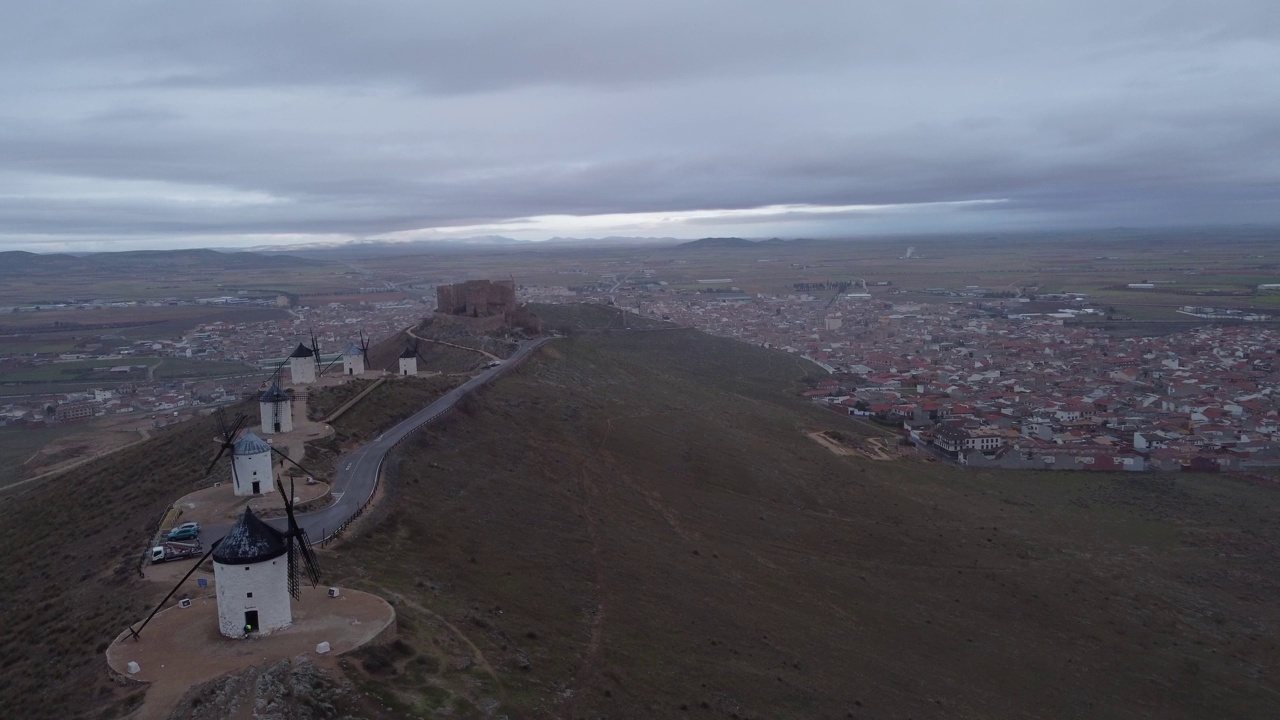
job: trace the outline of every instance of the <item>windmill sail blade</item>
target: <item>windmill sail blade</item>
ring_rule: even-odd
[[[218,452],[209,464],[206,469],[203,476],[207,478],[212,472],[217,463],[229,447],[229,445],[224,442],[220,447]]]
[[[225,442],[229,441],[231,435],[228,430],[228,425],[226,421],[224,408],[220,406],[216,409],[215,414],[220,434]]]
[[[233,443],[236,436],[249,420],[248,415],[241,413],[231,425],[227,437],[227,443]]]
[[[188,571],[173,587],[169,592],[152,611],[139,627],[135,631],[132,627],[128,628],[135,641],[140,640],[140,633],[164,605],[177,591],[186,581],[209,557],[219,545],[222,540],[220,539],[213,542],[208,550]]]
[[[308,475],[314,478],[317,475],[290,458],[286,453],[273,446],[272,445],[271,450]],[[281,485],[280,490],[283,497],[283,488]]]
[[[322,373],[327,371],[331,368],[336,364],[342,360],[342,356],[340,355],[332,361],[327,365],[325,367]]]
[[[289,361],[289,358],[285,358],[276,368],[268,380],[268,385],[274,384],[275,385],[282,370]]]
[[[312,586],[314,587],[320,583],[321,576],[321,572],[317,558],[314,551],[311,546],[310,541],[305,529],[299,527],[298,532],[299,548],[305,564],[305,570]]]
[[[311,347],[313,354],[313,358],[317,372],[317,376],[322,375],[324,371],[321,366],[321,362],[320,353],[316,336],[313,329],[309,328],[311,339]]]
[[[289,593],[297,600],[301,600],[301,596],[297,573],[297,567],[298,563],[296,557],[297,552],[293,536],[290,534],[288,542],[287,564],[288,586]]]

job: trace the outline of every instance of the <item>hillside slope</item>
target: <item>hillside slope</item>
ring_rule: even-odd
[[[0,494],[0,546],[6,559],[0,575],[0,691],[6,718],[112,717],[141,700],[138,687],[119,687],[107,678],[104,653],[111,640],[127,626],[142,619],[169,588],[139,579],[138,566],[164,511],[173,500],[194,489],[215,449],[216,426],[210,417],[173,427],[157,438],[70,471],[50,480]]]
[[[804,436],[811,429],[859,430],[854,422],[800,401],[788,392],[811,367],[797,358],[687,331],[596,334],[558,342],[407,444],[393,466],[382,522],[364,528],[326,562],[334,581],[384,593],[398,605],[404,642],[394,656],[374,653],[348,668],[354,679],[399,712],[425,714],[446,706],[462,717],[501,713],[522,717],[849,717],[1239,717],[1264,715],[1276,692],[1277,628],[1277,498],[1273,492],[1223,478],[973,473],[922,461],[877,462],[836,455]]]

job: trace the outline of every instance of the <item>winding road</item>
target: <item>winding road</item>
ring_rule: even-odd
[[[422,426],[436,419],[451,409],[465,396],[496,378],[553,338],[541,338],[521,343],[515,352],[500,365],[485,370],[359,448],[339,458],[331,489],[335,502],[321,510],[295,516],[314,544],[324,540],[360,509],[375,492],[380,468],[388,452],[397,444]],[[200,538],[205,547],[210,547],[212,542],[223,537],[233,524],[202,527]],[[285,518],[276,518],[267,522],[282,531],[286,526]]]

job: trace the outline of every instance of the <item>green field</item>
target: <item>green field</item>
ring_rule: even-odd
[[[127,356],[119,359],[103,360],[63,361],[37,365],[28,365],[0,373],[0,383],[16,383],[37,384],[37,388],[28,391],[37,391],[40,383],[63,383],[106,384],[145,381],[148,376],[147,368],[154,368],[155,379],[190,379],[226,376],[256,372],[255,368],[238,363],[210,361],[190,358],[166,357],[143,357]],[[108,368],[126,365],[136,366],[128,372],[112,372],[95,368]]]

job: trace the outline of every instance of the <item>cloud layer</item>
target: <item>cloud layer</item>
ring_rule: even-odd
[[[1012,0],[963,2],[649,1],[644,3],[526,2],[27,3],[0,32],[0,247],[65,249],[257,244],[325,238],[446,237],[480,228],[528,238],[661,227],[663,234],[848,235],[872,231],[1280,222],[1280,7],[1267,0],[1029,3]],[[810,205],[809,210],[778,213],[753,209]]]

